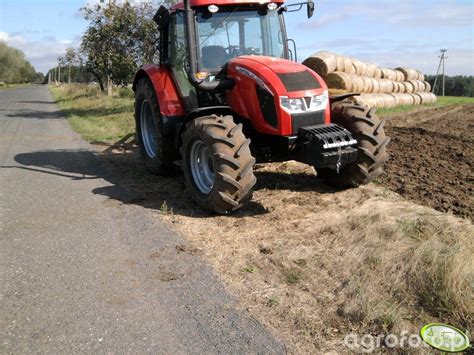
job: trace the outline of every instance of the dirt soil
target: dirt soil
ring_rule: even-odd
[[[472,173],[474,162],[474,105],[460,105],[418,111],[414,113],[391,116],[386,117],[386,133],[392,138],[388,148],[391,158],[387,166],[385,175],[379,179],[383,185],[409,199],[444,212],[451,212],[456,215],[472,219],[474,204],[474,178]]]
[[[307,353],[365,351],[360,348],[348,349],[342,339],[351,332],[359,334],[418,333],[422,325],[432,321],[447,322],[466,330],[474,328],[474,297],[471,285],[474,278],[474,228],[470,220],[433,210],[424,204],[461,215],[472,216],[472,178],[469,174],[472,163],[472,115],[473,106],[442,108],[401,117],[390,117],[386,128],[392,136],[392,156],[387,175],[376,184],[338,192],[318,180],[313,168],[294,162],[257,164],[255,174],[258,180],[252,201],[246,208],[228,216],[217,216],[204,212],[185,196],[183,175],[168,177],[153,176],[146,172],[138,156],[136,146],[124,143],[108,147],[99,147],[100,155],[112,170],[111,181],[132,193],[125,196],[110,192],[110,198],[156,210],[157,215],[188,238],[189,245],[178,246],[180,251],[204,256],[233,293],[238,296],[244,308],[286,341],[290,353]],[[422,349],[397,349],[401,353],[423,353]]]

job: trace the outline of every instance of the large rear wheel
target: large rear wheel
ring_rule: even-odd
[[[360,185],[367,184],[382,174],[384,165],[388,159],[388,155],[386,148],[390,138],[385,136],[384,127],[384,121],[379,119],[375,114],[374,110],[355,104],[350,101],[341,101],[333,104],[331,108],[332,112],[331,121],[342,126],[351,132],[353,136],[358,142],[358,157],[356,161],[343,167],[339,172],[330,168],[317,169],[318,177],[324,179],[328,184],[339,187],[356,187]]]
[[[137,84],[135,98],[135,110],[136,132],[141,154],[148,170],[156,174],[168,174],[176,170],[173,164],[173,140],[165,135],[163,131],[163,121],[154,89],[148,78],[143,78]]]
[[[250,200],[252,195],[252,189],[256,182],[253,170],[255,159],[251,154],[249,147],[250,139],[246,139],[243,133],[241,124],[236,125],[231,116],[219,116],[213,115],[197,118],[187,124],[186,130],[183,135],[183,143],[181,148],[182,164],[187,190],[196,202],[205,209],[222,214],[237,210]]]

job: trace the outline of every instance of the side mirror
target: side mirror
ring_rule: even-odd
[[[160,6],[153,18],[153,21],[158,25],[158,29],[161,31],[165,26],[168,23],[170,16],[169,10],[163,6]]]
[[[307,4],[307,17],[310,18],[312,17],[314,12],[315,6],[313,1],[309,1]]]

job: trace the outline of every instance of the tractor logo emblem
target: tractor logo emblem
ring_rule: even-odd
[[[236,71],[254,80],[257,84],[273,95],[272,91],[269,88],[264,82],[263,80],[256,75],[250,71],[242,67],[238,66],[236,66]]]

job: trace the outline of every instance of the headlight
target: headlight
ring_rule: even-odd
[[[311,112],[323,110],[325,109],[328,103],[329,99],[328,92],[324,91],[322,95],[313,96],[311,99],[309,97],[305,98],[289,98],[285,96],[280,96],[280,103],[283,108],[290,113],[294,113]]]
[[[296,98],[280,97],[281,106],[288,109],[291,112],[297,112],[304,111],[305,109],[303,99],[297,98]]]
[[[309,109],[312,111],[317,111],[325,109],[328,101],[328,94],[326,90],[322,95],[313,96],[311,100]]]

